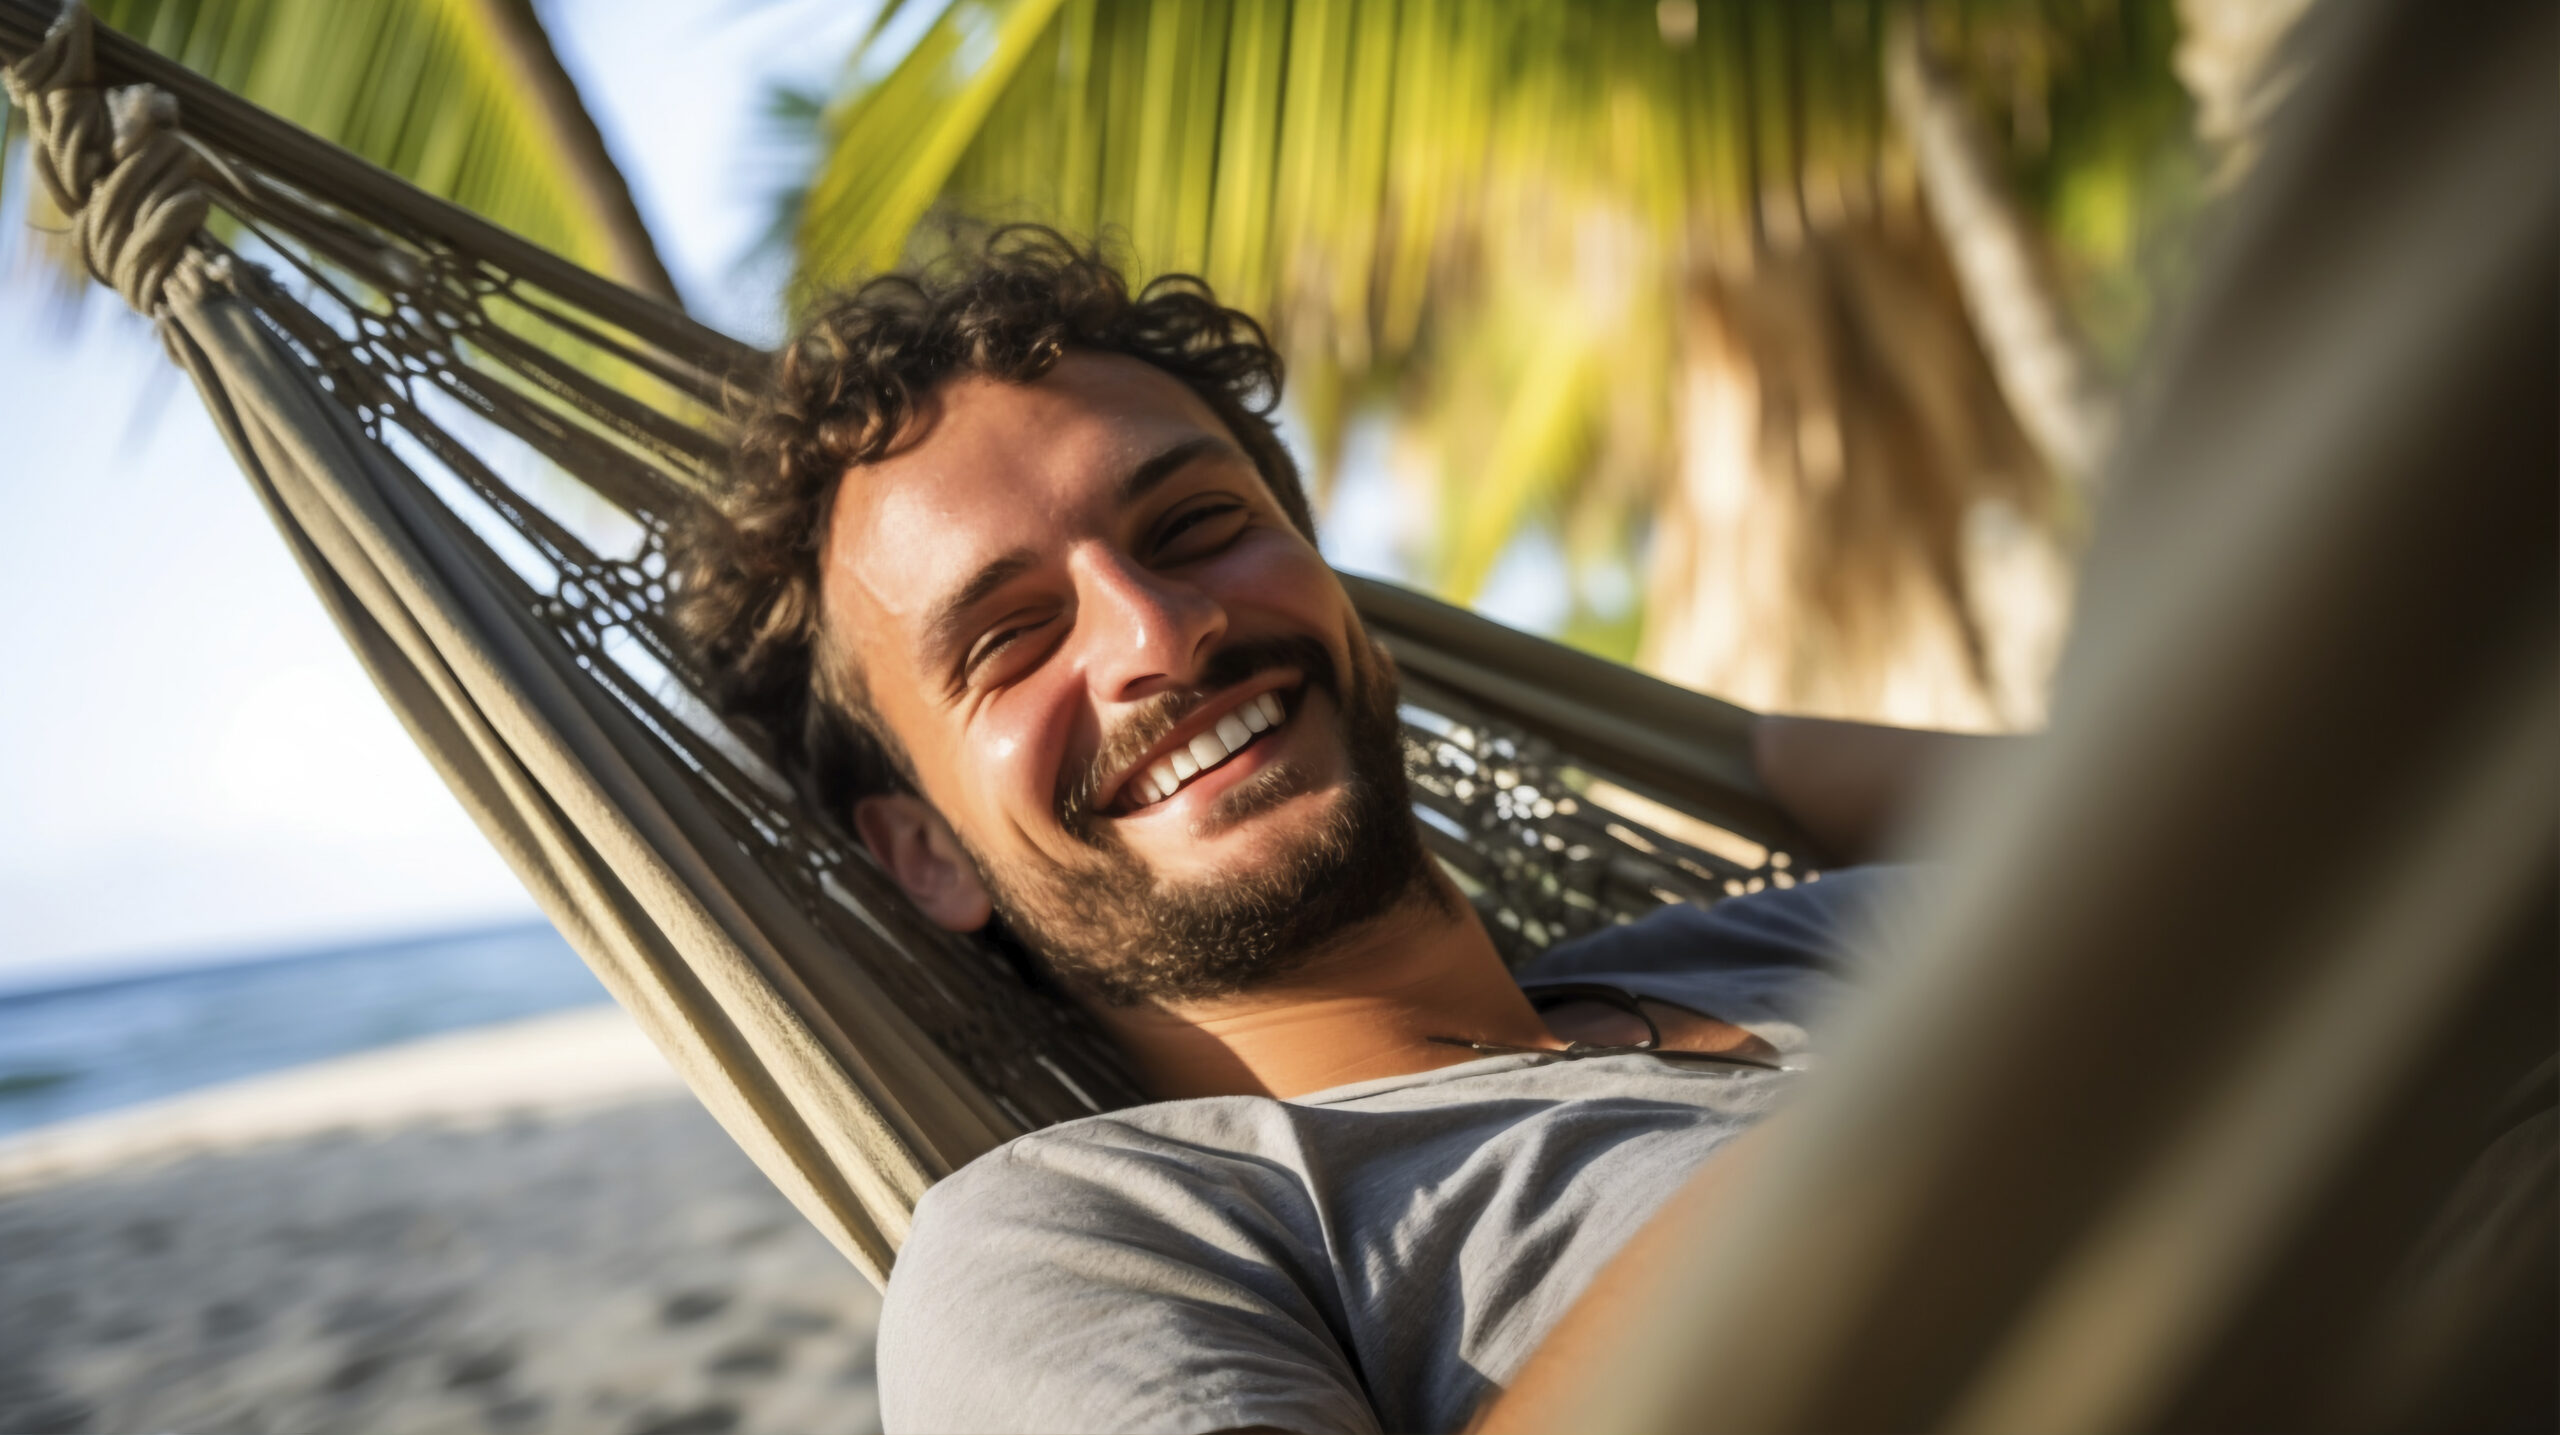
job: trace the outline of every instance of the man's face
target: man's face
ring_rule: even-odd
[[[846,476],[828,536],[822,580],[827,623],[842,655],[857,665],[877,716],[902,742],[931,809],[908,817],[946,822],[999,911],[1059,970],[1111,1001],[1219,996],[1283,971],[1344,929],[1428,889],[1397,760],[1392,680],[1339,584],[1212,410],[1171,375],[1124,356],[1073,353],[1029,386],[970,377],[945,385],[920,429],[897,454]],[[867,814],[863,830],[877,852],[888,839]]]

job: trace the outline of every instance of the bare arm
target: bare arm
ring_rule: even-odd
[[[1836,858],[1853,863],[1887,855],[1916,806],[1954,770],[1993,756],[2021,739],[1929,731],[1814,718],[1763,714],[1753,726],[1753,757],[1760,779],[1777,803]]]

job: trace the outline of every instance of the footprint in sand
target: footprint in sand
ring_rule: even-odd
[[[765,1340],[750,1340],[729,1347],[710,1361],[707,1368],[714,1376],[758,1378],[774,1376],[781,1370],[788,1352],[780,1342]]]
[[[732,1298],[730,1290],[704,1289],[681,1292],[667,1299],[661,1309],[661,1319],[665,1325],[680,1326],[693,1324],[717,1314],[728,1306]]]

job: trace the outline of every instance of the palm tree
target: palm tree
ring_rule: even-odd
[[[858,82],[825,117],[825,156],[803,199],[796,233],[804,294],[931,249],[938,211],[1119,232],[1140,268],[1200,272],[1235,302],[1273,318],[1324,478],[1352,410],[1381,404],[1398,414],[1398,468],[1441,512],[1427,573],[1448,597],[1470,600],[1524,524],[1549,523],[1583,564],[1621,564],[1647,550],[1643,635],[1585,612],[1578,636],[1678,679],[1760,704],[1980,726],[2032,720],[2065,599],[2065,565],[2143,294],[2126,295],[2126,223],[2162,189],[2160,154],[2188,134],[2167,54],[2175,26],[2167,3],[1942,5],[1919,27],[1880,3],[1509,0],[952,0],[902,55],[857,55]],[[2095,236],[2102,263],[2073,265],[2072,240]],[[1991,144],[1982,114],[2006,118],[2011,144]]]
[[[635,289],[674,301],[677,294],[619,171],[527,0],[94,0],[97,18],[312,131]]]
[[[1905,26],[1872,0],[948,0],[921,17],[888,0],[836,104],[812,112],[827,141],[793,228],[802,294],[932,247],[937,213],[1032,218],[1123,235],[1140,268],[1203,272],[1234,302],[1274,318],[1323,483],[1355,411],[1394,412],[1398,474],[1440,513],[1424,570],[1442,593],[1468,601],[1525,526],[1549,526],[1585,571],[1622,570],[1645,553],[1641,609],[1582,603],[1567,636],[1754,704],[1985,726],[2032,719],[2066,598],[2066,561],[2120,371],[2156,285],[2130,258],[2140,215],[2179,191],[2187,106],[2169,72],[2170,0],[1967,0]],[[100,0],[100,17],[326,137],[636,288],[674,297],[644,224],[527,0]]]

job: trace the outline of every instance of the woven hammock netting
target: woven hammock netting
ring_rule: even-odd
[[[532,833],[521,792],[477,796],[489,784],[645,792],[716,890],[751,909],[730,942],[850,1073],[903,1056],[931,1069],[932,1097],[883,1070],[869,1099],[906,1158],[907,1180],[863,1199],[868,1225],[892,1231],[916,1181],[940,1176],[1005,1136],[1137,1099],[1121,1064],[1069,1007],[1036,993],[1004,953],[916,919],[841,826],[801,804],[756,737],[713,714],[666,620],[668,531],[701,510],[726,458],[723,395],[762,355],[423,196],[84,23],[57,29],[14,81],[44,126],[42,170],[101,274],[141,310],[196,306],[244,341],[237,355],[167,325],[172,352],[203,384],[234,448],[376,678],[493,836],[628,1005],[701,1004],[670,1016],[711,1036],[729,995],[688,993],[652,943],[559,879],[561,865],[614,871],[590,822],[629,823],[636,808],[566,801],[557,832]],[[1745,714],[1373,581],[1348,580],[1405,671],[1404,744],[1422,830],[1513,960],[1666,901],[1702,902],[1814,877],[1800,842],[1755,790],[1742,745]],[[549,723],[600,745],[561,758],[587,770],[572,780],[520,759],[490,762],[491,740],[439,729],[478,717],[506,747],[512,726]],[[275,416],[218,396],[257,391],[228,371],[245,361],[290,391],[297,413]],[[844,1029],[848,1004],[902,1027],[894,1048]],[[101,44],[158,93],[99,85]],[[679,926],[644,897],[637,925]],[[312,462],[311,445],[328,444],[362,460]],[[888,1252],[864,1233],[875,1271]]]
[[[1907,963],[1880,975],[1726,1225],[1682,1262],[1677,1300],[1594,1373],[1592,1428],[1729,1429],[2421,1427],[2498,1397],[2516,1339],[2548,1356],[2550,1234],[2551,1157],[2554,726],[2560,726],[2552,442],[2560,203],[2548,4],[2432,26],[2409,0],[2332,0],[2307,28],[2326,48],[2227,218],[2214,263],[2113,456],[2050,733],[2000,779],[1949,799],[1950,894]],[[1139,1099],[1115,1055],[995,948],[945,934],[913,913],[836,823],[800,804],[756,738],[713,714],[665,621],[667,534],[703,511],[724,464],[723,390],[762,356],[289,126],[87,18],[0,0],[0,58],[39,174],[89,269],[152,320],[384,698],[551,918],[760,1168],[858,1267],[880,1280],[931,1182],[1015,1134]],[[1379,583],[1345,580],[1404,675],[1404,744],[1422,831],[1513,960],[1667,901],[1704,902],[1815,878],[1817,859],[1754,782],[1744,712]],[[2476,1134],[2522,1092],[2543,1136],[2483,1188]],[[2442,1280],[2374,1252],[2418,1250]]]

